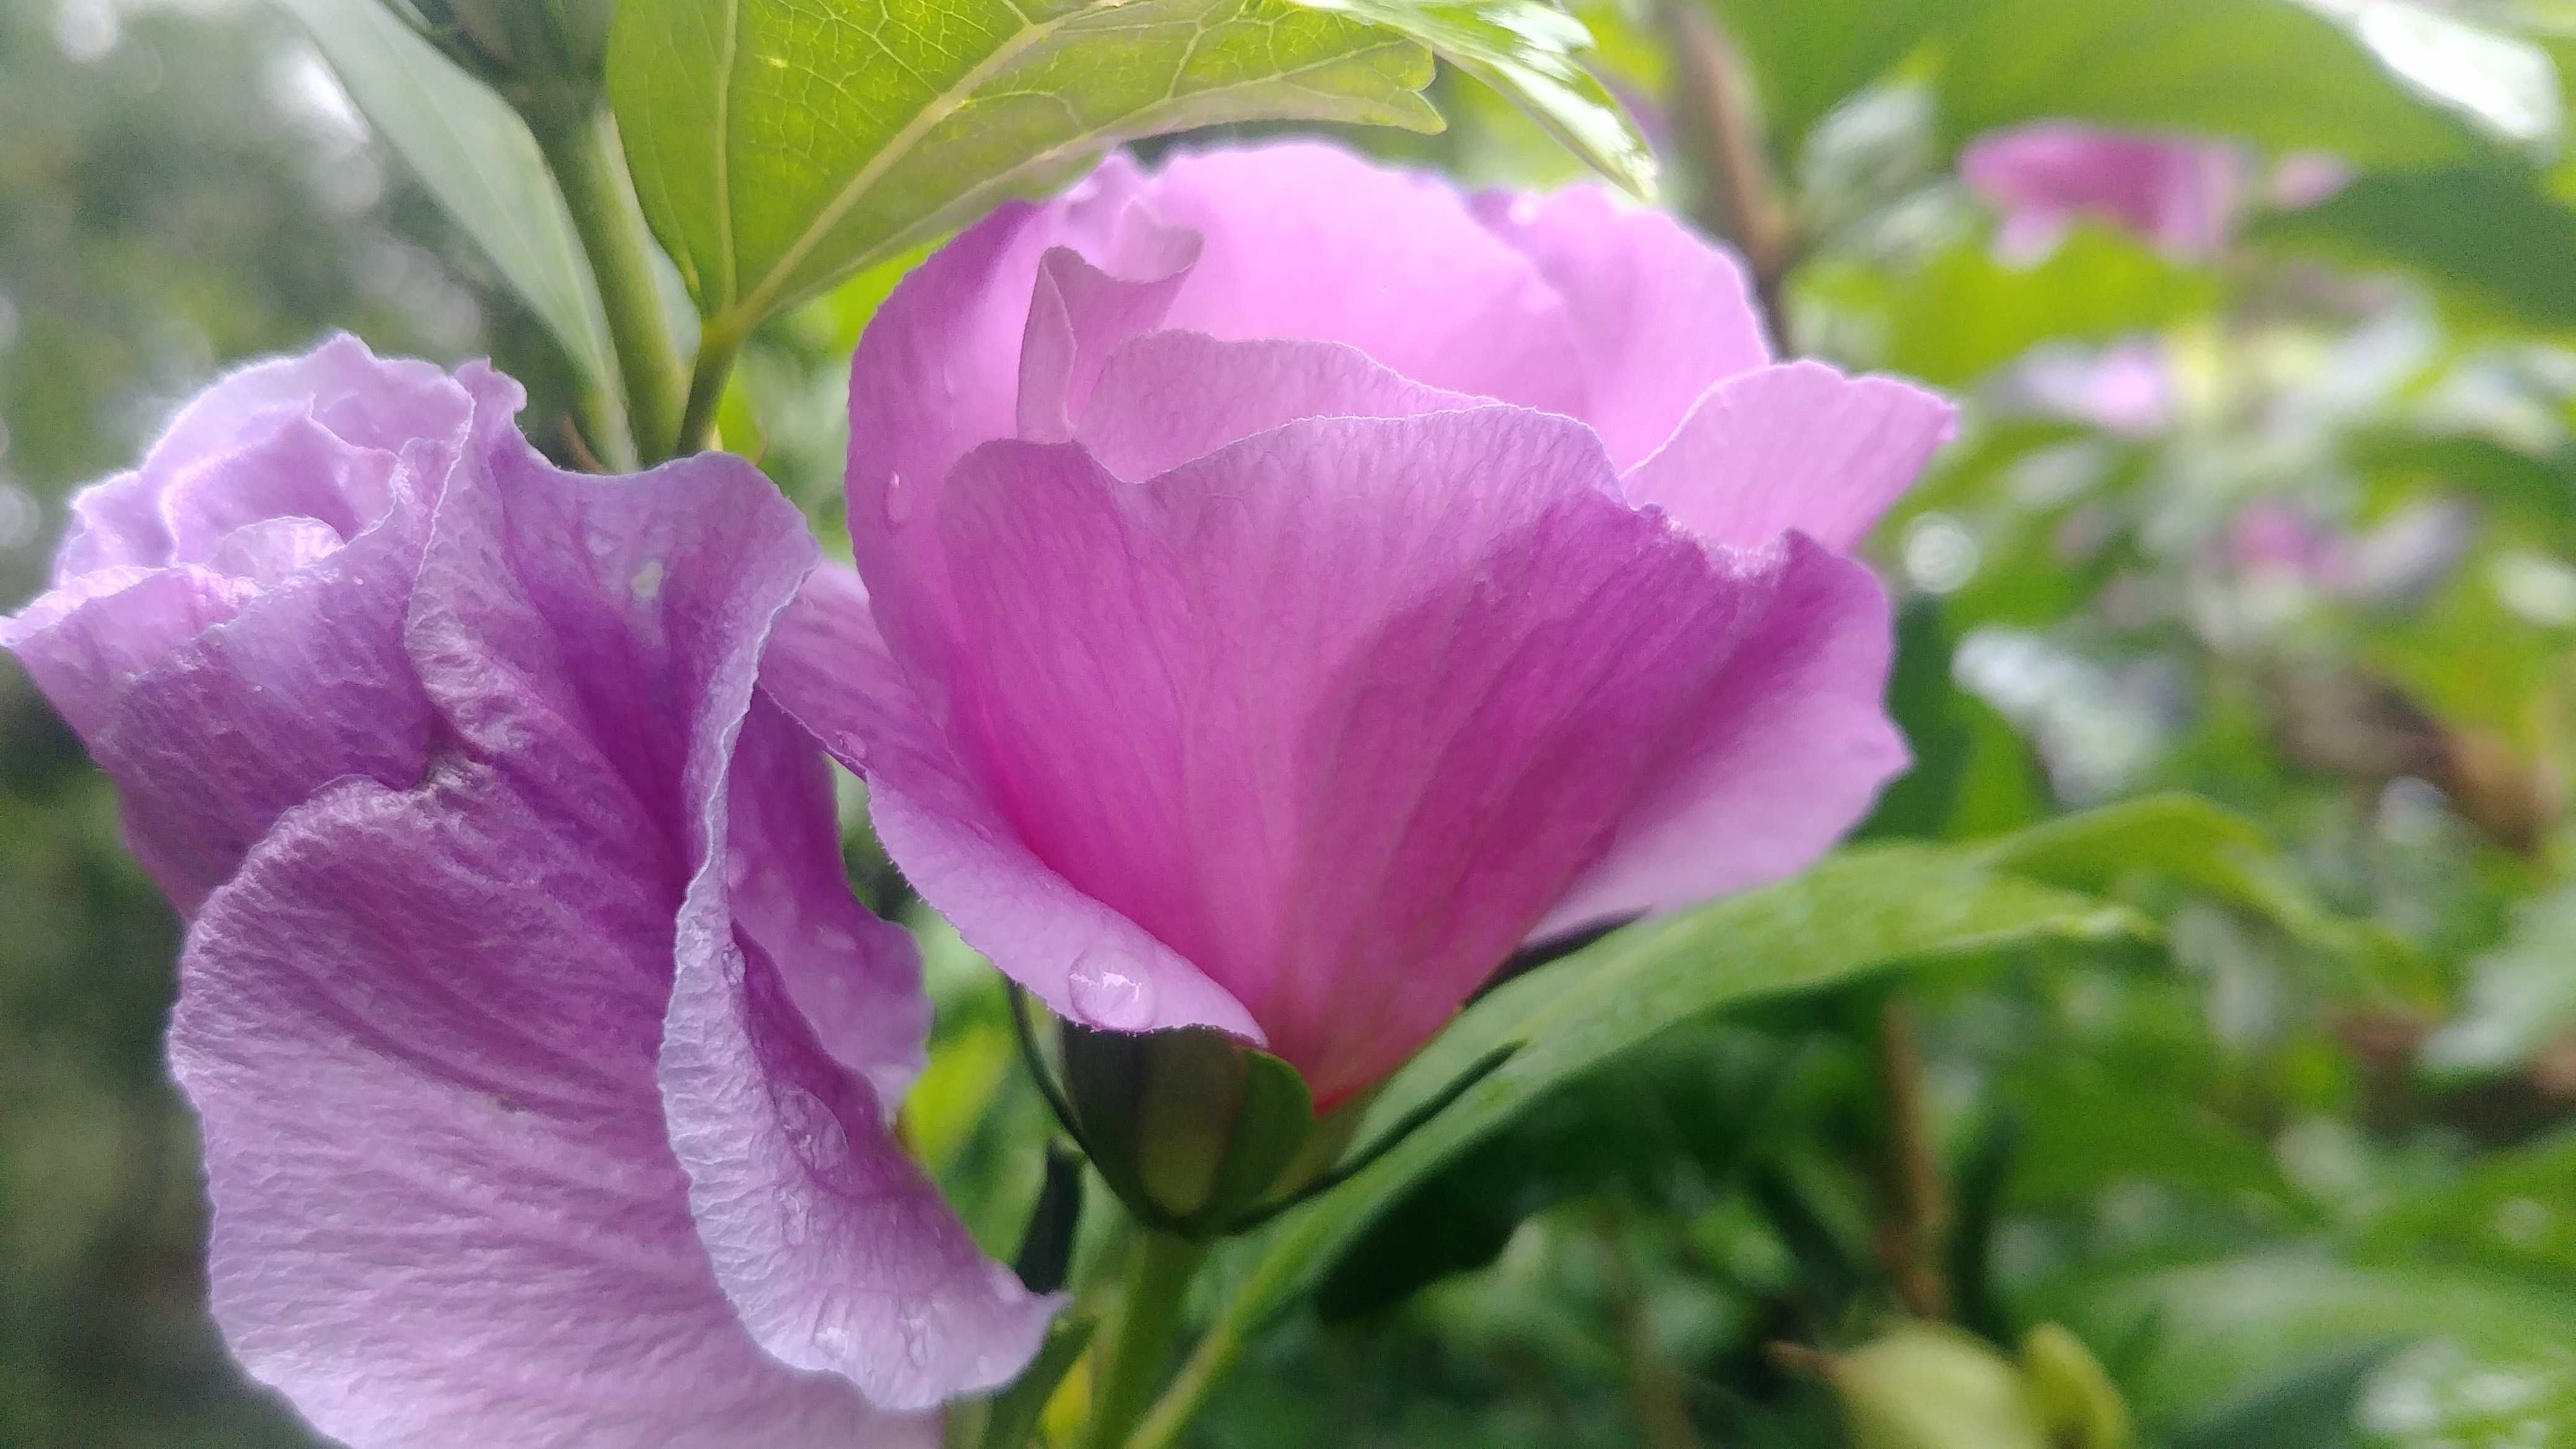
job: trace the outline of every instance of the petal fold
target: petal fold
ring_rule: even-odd
[[[1699,400],[1670,441],[1627,473],[1625,483],[1631,502],[1659,507],[1686,527],[1715,542],[1754,549],[1795,528],[1837,551],[1854,547],[1955,431],[1955,410],[1946,400],[1911,384],[1880,376],[1849,377],[1819,363],[1803,361],[1768,367],[1721,383]]]

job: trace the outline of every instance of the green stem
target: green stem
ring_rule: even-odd
[[[1240,1354],[1242,1345],[1239,1321],[1223,1315],[1197,1345],[1183,1367],[1127,1440],[1126,1449],[1170,1449]]]
[[[677,453],[684,454],[700,451],[712,442],[716,413],[730,373],[744,338],[731,328],[711,321],[702,332],[699,350],[677,434]]]
[[[1081,1449],[1123,1449],[1153,1399],[1179,1334],[1188,1287],[1206,1253],[1204,1245],[1140,1225],[1133,1240],[1126,1280],[1114,1318],[1094,1357],[1091,1413],[1078,1442]]]
[[[613,120],[603,105],[581,121],[539,128],[539,142],[559,183],[596,280],[623,382],[636,453],[647,464],[671,457],[680,438],[683,371],[652,270],[653,245],[629,181]]]

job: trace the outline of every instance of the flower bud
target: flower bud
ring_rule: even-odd
[[[1231,1220],[1311,1178],[1336,1142],[1318,1127],[1305,1081],[1284,1062],[1211,1029],[1193,1028],[1137,1033],[1097,1031],[1070,1024],[1062,1028],[1067,1095],[1093,1161],[1113,1189],[1145,1220],[1189,1236],[1216,1236]]]
[[[2058,1324],[2045,1323],[2028,1332],[2021,1345],[2022,1367],[2033,1399],[2054,1442],[2070,1449],[2130,1449],[2134,1439],[2126,1404],[2101,1364],[2074,1334]]]
[[[398,10],[410,9],[419,28],[455,60],[490,85],[536,126],[567,124],[586,116],[603,78],[608,33],[617,0],[387,0]]]
[[[1955,1329],[1929,1324],[1908,1324],[1851,1353],[1826,1360],[1825,1373],[1843,1403],[1858,1449],[2050,1449],[2050,1442],[2029,1389],[2016,1365],[1978,1338]]]

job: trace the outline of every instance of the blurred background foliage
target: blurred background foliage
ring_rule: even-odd
[[[2005,1354],[2048,1385],[2067,1329],[2105,1369],[2130,1422],[2065,1431],[2067,1446],[2564,1449],[2576,1443],[2576,889],[2564,798],[2576,737],[2576,154],[2565,133],[2576,7],[2561,0],[1645,0],[1582,6],[1602,71],[1664,156],[1667,198],[1751,259],[1786,350],[1914,374],[1961,396],[1963,432],[1874,542],[1904,614],[1892,700],[1921,761],[1865,829],[1873,836],[1968,839],[2153,790],[2197,791],[2259,822],[2274,845],[2227,874],[2169,868],[2151,837],[2076,863],[2166,923],[2159,942],[2054,946],[1932,968],[1673,1029],[1462,1157],[1377,1224],[1222,1389],[1198,1440],[1225,1449],[1307,1445],[1956,1449],[1989,1442],[1872,1416],[1872,1396],[1967,1401]],[[174,403],[224,364],[348,327],[385,352],[495,357],[532,384],[531,435],[568,449],[566,362],[366,127],[293,28],[260,5],[215,0],[11,0],[0,8],[0,601],[35,591],[69,491],[135,455]],[[176,926],[117,846],[112,800],[23,677],[0,664],[0,1443],[64,1449],[304,1444],[288,1413],[237,1379],[203,1317],[193,1128],[157,1065]],[[2241,146],[2246,198],[2223,245],[2185,253],[2088,218],[2036,254],[1998,245],[1996,216],[1957,180],[1958,147],[1992,129],[2053,118],[2209,136]],[[913,1138],[993,1247],[1007,1254],[1039,1177],[1045,1117],[1018,1075],[994,978],[924,919],[941,1014],[933,1065],[906,1111]],[[718,415],[724,437],[836,529],[847,352],[904,261],[873,269],[755,334]],[[1445,134],[1349,133],[1350,142],[1486,184],[1573,180],[1577,164],[1489,92],[1444,73]],[[856,838],[855,876],[882,909],[911,910],[900,881]],[[1945,1317],[1974,1342],[1891,1325]]]

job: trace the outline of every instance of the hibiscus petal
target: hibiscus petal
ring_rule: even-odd
[[[785,971],[784,983],[822,1046],[839,1062],[866,1077],[883,1108],[892,1109],[924,1065],[931,1014],[909,932],[874,916],[851,895],[840,851],[840,832],[828,761],[801,728],[761,716],[779,708],[764,694],[735,747],[729,840],[728,888],[737,928]]]
[[[129,678],[89,740],[93,756],[116,781],[132,848],[184,914],[228,875],[279,815],[335,779],[358,774],[398,788],[419,779],[429,746],[430,712],[401,648],[401,633],[424,533],[417,508],[403,510],[282,583],[248,598],[228,621],[158,651],[149,668]],[[135,611],[118,610],[112,621],[124,627]]]
[[[1017,434],[1023,351],[1038,270],[1051,248],[1066,247],[1124,276],[1150,277],[1176,241],[1150,216],[1131,216],[1143,181],[1130,160],[1114,155],[1063,197],[1047,205],[1011,204],[998,208],[906,275],[872,318],[852,358],[850,401],[852,428],[847,475],[850,517],[861,524],[886,518],[900,496],[935,490],[958,458],[983,441]],[[876,530],[862,526],[852,530],[862,548]]]
[[[1143,480],[1245,437],[1307,417],[1398,417],[1476,406],[1480,400],[1413,382],[1351,347],[1322,341],[1223,341],[1198,332],[1150,332],[1116,348],[1099,375],[1075,435],[1105,467],[1120,477]]]
[[[1161,219],[1204,236],[1202,252],[1165,325],[1236,339],[1285,338],[1340,342],[1425,385],[1585,418],[1604,394],[1586,383],[1576,328],[1561,299],[1531,260],[1492,235],[1445,179],[1380,167],[1342,148],[1312,143],[1284,143],[1176,156],[1146,184],[1145,201]]]
[[[301,417],[360,448],[393,453],[415,440],[459,436],[475,404],[445,372],[425,362],[377,358],[356,338],[340,333],[305,355],[263,361],[233,371],[201,394],[175,417],[137,470],[85,491],[72,502],[72,521],[56,559],[57,579],[116,565],[166,564],[180,558],[161,502],[176,473],[201,459],[234,451],[253,438]],[[506,417],[523,401],[515,385],[493,375],[494,394],[488,401]]]
[[[1083,893],[1031,852],[974,775],[962,766],[880,636],[857,575],[828,567],[816,570],[780,621],[762,665],[762,687],[842,762],[868,779],[870,818],[887,851],[969,942],[1060,1013],[1148,1028],[1208,1024],[1259,1044],[1262,1031],[1233,995],[1116,910]]]
[[[952,570],[959,633],[937,657],[905,662],[942,689],[955,764],[1033,858],[1167,949],[1138,959],[1081,957],[1079,932],[1044,929],[1049,903],[1020,902],[1021,940],[981,943],[939,861],[917,859],[881,818],[881,834],[916,885],[1003,968],[1076,1018],[1127,1030],[1198,1020],[1170,998],[1207,977],[1227,988],[1327,1104],[1383,1074],[1445,1020],[1607,842],[1623,807],[1695,710],[1751,591],[1734,586],[1689,537],[1621,503],[1595,438],[1571,420],[1493,406],[1396,420],[1306,420],[1262,434],[1140,485],[1120,483],[1076,448],[999,443],[958,467],[938,519],[945,548],[976,567]]]
[[[351,781],[291,813],[204,908],[190,936],[171,1036],[172,1065],[204,1124],[214,1311],[233,1351],[254,1376],[282,1390],[318,1429],[359,1449],[492,1449],[577,1444],[609,1448],[844,1449],[853,1443],[934,1444],[933,1428],[879,1417],[846,1384],[785,1370],[758,1351],[716,1283],[688,1210],[688,1183],[666,1142],[651,1073],[662,1020],[668,916],[587,836],[483,766],[452,762],[412,793]]]
[[[1768,364],[1771,355],[1743,270],[1728,253],[1694,234],[1667,212],[1622,203],[1598,186],[1583,185],[1544,196],[1487,193],[1476,198],[1476,212],[1496,235],[1532,258],[1549,283],[1565,298],[1582,366],[1590,380],[1590,422],[1598,429],[1615,464],[1625,469],[1663,445],[1701,394],[1714,384]]]
[[[1769,367],[1721,383],[1699,401],[1670,442],[1630,470],[1624,482],[1632,503],[1659,506],[1685,526],[1716,543],[1757,548],[1794,528],[1839,551],[1855,544],[1954,432],[1955,410],[1946,400],[1905,382],[1881,376],[1848,377],[1824,365],[1804,361]]]
[[[212,1257],[216,1315],[251,1371],[283,1389],[323,1429],[359,1445],[837,1446],[935,1441],[929,1422],[884,1417],[850,1383],[781,1365],[744,1326],[782,1293],[844,1293],[861,1244],[905,1287],[970,1242],[893,1140],[869,1083],[820,1047],[784,982],[803,972],[865,973],[900,1021],[918,1023],[909,946],[896,932],[852,930],[846,894],[783,912],[766,886],[733,911],[728,862],[814,848],[819,771],[784,767],[800,746],[781,715],[749,712],[760,642],[814,556],[796,512],[740,460],[707,455],[624,481],[556,473],[488,415],[438,508],[401,637],[434,719],[426,773],[407,790],[352,780],[285,814],[199,916],[185,960],[172,1059],[204,1122],[215,1223]],[[939,1273],[916,1305],[887,1299],[875,1341],[901,1345],[918,1306],[925,1363],[832,1365],[910,1407],[985,1381],[1005,1346],[950,1331],[1026,1294],[977,1257],[978,1282]],[[879,1196],[839,1197],[851,1180],[743,1182],[730,1155],[767,1156],[784,1113],[872,1166]],[[829,1226],[829,1242],[746,1254],[744,1216],[793,1212]],[[891,1035],[845,1032],[837,1047],[876,1055]],[[813,881],[838,861],[827,864],[770,867],[780,880]],[[743,729],[756,736],[740,774],[730,766]]]
[[[1764,597],[1688,732],[1689,748],[1658,770],[1618,829],[1615,842],[1551,911],[1534,939],[1639,914],[1667,910],[1792,874],[1813,861],[1866,813],[1878,790],[1909,763],[1904,741],[1881,709],[1892,639],[1890,613],[1880,584],[1867,568],[1792,532],[1764,556],[1736,556],[1747,575],[1763,579]]]
[[[1030,1294],[1005,1267],[985,1257],[923,1172],[885,1128],[882,1099],[824,1050],[789,994],[770,946],[731,917],[720,870],[711,864],[694,885],[680,921],[678,965],[660,1062],[675,1151],[689,1172],[699,1233],[744,1324],[764,1348],[791,1367],[840,1373],[876,1403],[899,1409],[927,1409],[956,1394],[990,1390],[1008,1381],[1034,1354],[1058,1301]],[[871,963],[846,947],[821,964],[867,972]],[[783,712],[756,715],[748,729],[795,732]]]

